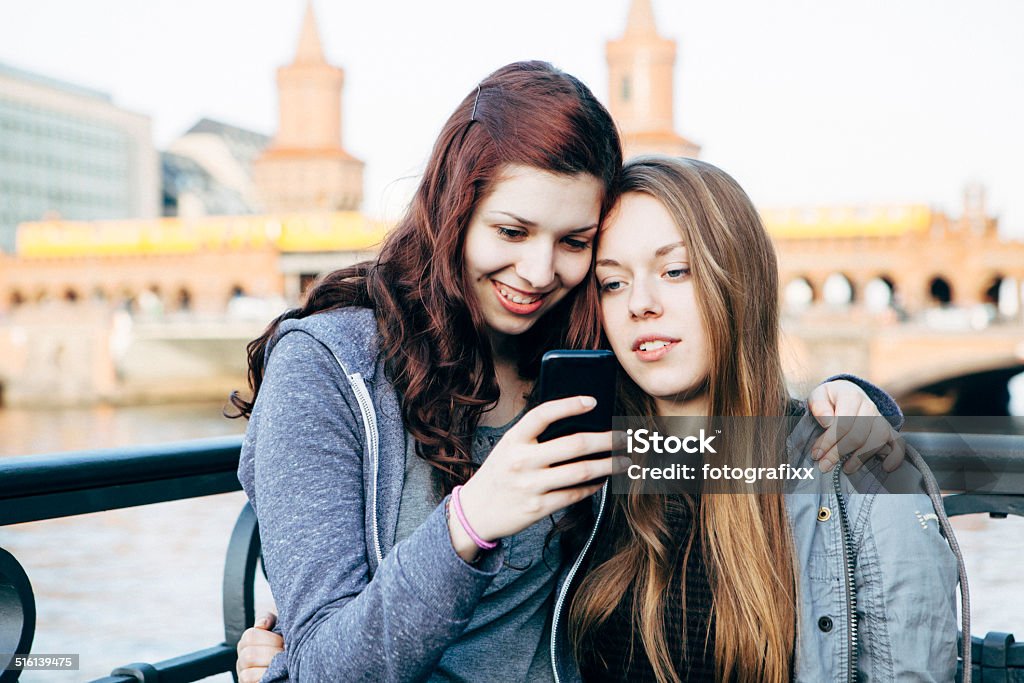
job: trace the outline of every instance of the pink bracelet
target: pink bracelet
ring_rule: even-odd
[[[459,492],[464,487],[458,484],[452,491],[451,498],[452,506],[460,523],[465,531],[479,548],[485,550],[490,550],[497,547],[499,543],[482,540],[472,528],[466,518],[460,502]]]

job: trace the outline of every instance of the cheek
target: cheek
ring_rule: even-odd
[[[602,325],[606,336],[613,349],[617,352],[625,350],[624,344],[628,344],[628,331],[625,327],[622,316],[624,312],[621,305],[616,305],[614,298],[602,297],[600,305],[600,309],[602,320]]]
[[[498,245],[494,244],[484,235],[479,232],[470,231],[466,239],[463,262],[466,269],[474,280],[485,274],[494,272],[500,268],[499,262],[507,262],[507,258],[503,257],[503,251]]]
[[[556,265],[556,270],[563,286],[570,289],[583,282],[590,272],[591,260],[591,256],[589,250],[584,252],[561,255]]]

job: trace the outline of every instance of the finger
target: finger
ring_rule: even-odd
[[[267,668],[275,656],[282,651],[282,649],[268,646],[253,647],[251,646],[244,649],[240,654],[238,659],[239,665],[243,668]]]
[[[887,442],[877,449],[867,453],[859,454],[850,457],[846,462],[844,466],[844,471],[848,474],[852,474],[857,471],[872,458],[878,458],[882,460],[883,465],[893,451],[893,445]]]
[[[880,415],[865,419],[871,420],[872,428],[871,434],[865,446],[856,453],[865,463],[872,454],[880,457],[890,454],[900,436],[885,418]]]
[[[838,453],[835,448],[838,438],[837,432],[838,426],[837,427],[838,420],[833,419],[829,427],[816,439],[811,452],[812,459],[822,461],[819,465],[823,464],[826,457],[830,457],[834,460],[838,457]]]
[[[589,412],[596,406],[596,399],[588,396],[575,396],[543,403],[526,413],[513,429],[526,440],[536,439],[550,424],[564,418]]]
[[[892,443],[892,452],[887,456],[883,462],[883,470],[887,472],[893,472],[901,466],[905,457],[905,442],[902,436],[897,434]]]
[[[241,652],[242,647],[265,646],[269,646],[277,648],[278,650],[283,649],[284,645],[283,637],[279,634],[275,632],[267,630],[254,628],[248,630],[239,643],[238,651]]]
[[[550,492],[544,495],[544,503],[547,510],[546,515],[552,514],[592,496],[599,491],[604,485],[604,481],[594,484],[574,487]]]
[[[875,457],[884,458],[890,451],[890,447],[886,442],[881,445],[868,450],[862,448],[845,459],[843,470],[848,475],[857,472],[866,462]]]
[[[857,418],[858,425],[838,444],[840,454],[845,455],[849,453],[844,470],[848,475],[857,471],[863,463],[889,443],[892,432],[888,422],[881,418]]]
[[[819,460],[835,445],[835,424],[833,421],[815,440],[811,449],[811,456],[813,460]]]
[[[827,384],[821,384],[816,387],[807,398],[807,406],[808,410],[817,422],[824,428],[830,427],[834,420],[835,412],[835,407],[831,399]]]
[[[276,623],[277,617],[275,613],[267,611],[261,614],[256,620],[254,624],[255,628],[269,630],[273,628]]]
[[[566,461],[594,454],[609,452],[614,448],[614,432],[581,432],[551,440],[542,444],[538,449],[538,466],[551,466]]]
[[[819,463],[819,466],[822,472],[829,472],[840,460],[839,450],[837,446],[839,439],[838,424],[840,420],[836,419],[832,426],[822,435],[821,439],[823,443],[821,447],[822,452]]]
[[[834,422],[835,431],[825,440],[828,447],[819,464],[823,472],[828,472],[842,460],[842,456],[855,450],[850,444],[863,445],[870,433],[871,423],[862,416],[877,412],[873,405],[861,389],[855,385],[844,380],[834,383],[848,385],[835,395],[836,405],[836,418]],[[829,446],[827,442],[834,437],[835,440]],[[849,440],[843,441],[849,436]]]
[[[244,631],[236,646],[236,651],[240,654],[243,648],[251,644],[255,635],[259,630],[254,626]]]
[[[259,683],[267,669],[265,666],[261,668],[251,668],[238,670],[238,675],[239,683]]]
[[[588,459],[551,468],[541,473],[543,490],[550,491],[573,487],[607,477],[625,470],[631,462],[628,458],[620,456],[597,459]]]

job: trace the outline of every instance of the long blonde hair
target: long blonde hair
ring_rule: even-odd
[[[679,681],[668,646],[668,637],[685,639],[685,632],[668,634],[665,627],[665,596],[672,580],[686,581],[675,573],[685,572],[695,533],[700,533],[713,599],[716,674],[719,680],[758,681],[789,681],[796,638],[797,594],[793,544],[781,492],[757,494],[702,494],[694,517],[698,527],[687,539],[673,538],[668,520],[669,506],[684,503],[693,508],[693,498],[652,495],[615,495],[609,521],[613,556],[587,574],[572,602],[573,642],[579,653],[590,632],[610,617],[624,595],[633,594],[632,622],[638,626],[643,646],[659,682]],[[775,251],[753,204],[735,180],[713,165],[695,160],[652,156],[635,159],[624,167],[620,193],[641,192],[658,199],[674,219],[689,251],[696,297],[708,336],[711,357],[707,388],[710,416],[784,416],[788,402],[778,346],[778,278]],[[622,393],[623,414],[654,415],[653,401],[626,377]]]

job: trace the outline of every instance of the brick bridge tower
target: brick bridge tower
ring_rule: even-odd
[[[676,133],[674,125],[674,70],[676,55],[676,41],[659,35],[655,21],[651,0],[631,0],[625,31],[621,37],[606,43],[606,56],[609,72],[609,108],[620,129],[626,158],[647,153],[657,153],[696,158],[700,155],[700,146]]]
[[[306,6],[294,62],[278,69],[277,80],[279,95],[279,128],[272,142],[254,164],[254,179],[266,210],[271,213],[319,210],[336,211],[357,210],[361,205],[363,194],[363,162],[350,154],[342,147],[342,94],[345,71],[326,62],[311,1]]]

